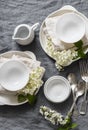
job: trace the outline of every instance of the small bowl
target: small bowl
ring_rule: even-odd
[[[54,103],[60,103],[66,100],[69,96],[71,92],[71,88],[69,83],[67,79],[61,76],[52,76],[54,77],[50,77],[46,82],[44,86],[44,93],[46,98],[50,101]]]
[[[64,14],[61,16],[60,17],[57,21],[56,26],[56,32],[57,38],[58,38],[62,41],[66,43],[74,43],[82,39],[85,34],[85,23],[83,19],[78,14],[74,13],[68,13]]]
[[[0,83],[2,86],[4,88],[9,91],[16,91],[22,89],[27,83],[29,79],[29,73],[28,69],[24,63],[17,60],[10,60],[6,62],[0,67]]]

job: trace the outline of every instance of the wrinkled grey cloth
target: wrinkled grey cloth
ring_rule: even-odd
[[[22,50],[22,51],[26,50],[33,51],[37,57],[37,60],[39,60],[42,62],[42,66],[46,68],[46,72],[43,79],[45,81],[50,77],[54,75],[61,75],[65,77],[71,72],[73,72],[78,76],[76,77],[80,78],[79,73],[78,61],[65,68],[66,69],[62,72],[58,72],[56,68],[55,67],[54,62],[51,58],[47,56],[43,50],[40,45],[39,38],[39,27],[36,31],[36,35],[34,40],[31,45],[25,46],[24,47],[19,45],[15,42],[12,39],[13,32],[15,27],[18,25],[23,23],[32,25],[37,22],[39,22],[41,26],[42,21],[52,12],[60,8],[65,5],[69,4],[73,6],[88,17],[88,0],[0,0],[0,53],[11,50]],[[43,118],[39,113],[39,109],[40,105],[45,105],[65,115],[70,108],[72,103],[72,94],[65,102],[58,104],[54,104],[48,101],[45,97],[43,91],[43,86],[42,86],[38,94],[38,98],[36,104],[33,106],[31,106],[27,103],[23,105],[17,106],[0,106],[0,130],[53,130],[57,129],[57,126],[54,126]],[[87,130],[88,128],[88,113],[84,116],[78,116],[76,120],[73,116],[73,120],[77,122],[79,127],[75,130]],[[81,101],[81,99],[80,99],[78,103],[79,106]]]

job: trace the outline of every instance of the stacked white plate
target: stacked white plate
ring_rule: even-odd
[[[29,60],[31,60],[38,63],[36,64],[39,66],[40,66],[40,62],[36,60],[36,56],[34,55],[35,54],[29,51],[21,52],[23,51],[10,51],[5,53],[4,53],[0,55],[0,67],[6,60],[7,59],[8,60],[9,59],[13,57],[15,57],[12,59],[16,58],[16,56],[20,59],[24,61],[24,59],[31,61]],[[11,106],[16,105],[20,105],[25,103],[28,101],[26,101],[19,103],[17,98],[16,91],[14,94],[14,90],[12,93],[8,91],[5,92],[5,91],[0,84],[0,92],[1,90],[0,95],[0,105],[10,105]],[[31,70],[32,67],[36,67],[31,65],[33,64],[30,64],[30,68],[27,63],[27,62],[24,63],[28,68],[29,69]]]
[[[73,7],[69,5],[66,6],[62,7],[61,9],[57,10],[46,17],[46,18],[43,22],[41,26],[39,35],[40,41],[40,45],[41,43],[42,48],[48,56],[49,56],[54,59],[54,57],[49,54],[47,50],[47,37],[48,37],[45,32],[46,31],[45,27],[46,29],[46,25],[45,22],[46,24],[46,19],[50,18],[53,19],[54,17],[54,21],[57,16],[58,18],[62,16],[63,15],[70,13],[73,13],[77,15],[81,18],[82,18],[85,24],[85,30],[83,26],[83,29],[82,27],[83,31],[85,31],[85,37],[81,40],[84,40],[85,44],[87,44],[88,45],[87,42],[88,44],[88,21],[87,17],[78,11]],[[86,54],[88,51],[88,47],[86,49],[85,47],[84,53]],[[79,59],[79,58],[76,59],[72,61],[73,62]],[[82,35],[84,34],[80,34],[80,38]],[[58,45],[58,49],[61,49],[59,47]],[[53,39],[54,40],[57,40],[55,39],[54,38],[54,36]],[[53,32],[53,31],[54,30],[50,31]],[[61,39],[58,40],[59,42],[60,40]],[[59,26],[58,29],[59,31]],[[53,33],[52,35],[53,36]]]

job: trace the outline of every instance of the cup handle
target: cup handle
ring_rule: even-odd
[[[33,31],[34,30],[39,26],[39,23],[35,23],[32,27]]]

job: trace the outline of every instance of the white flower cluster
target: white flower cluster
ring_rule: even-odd
[[[68,121],[69,117],[67,115],[65,119],[64,116],[61,114],[53,110],[52,110],[49,108],[45,106],[40,106],[40,113],[44,116],[46,120],[50,121],[51,123],[55,125],[56,124],[57,125],[61,124],[59,125],[65,125]]]
[[[55,59],[56,63],[56,65],[57,69],[61,70],[63,67],[69,65],[71,62],[72,64],[73,59],[74,59],[78,56],[78,52],[73,48],[66,50],[61,50],[63,51],[57,50],[56,50],[51,40],[49,39],[48,38],[47,46],[46,50],[47,48],[47,53],[52,57]]]
[[[22,94],[20,93],[28,94],[35,95],[38,91],[40,87],[41,85],[42,87],[43,81],[41,79],[45,71],[46,70],[42,67],[38,67],[32,71],[30,75],[30,78],[28,84],[24,87],[26,88],[24,88],[17,93]]]

